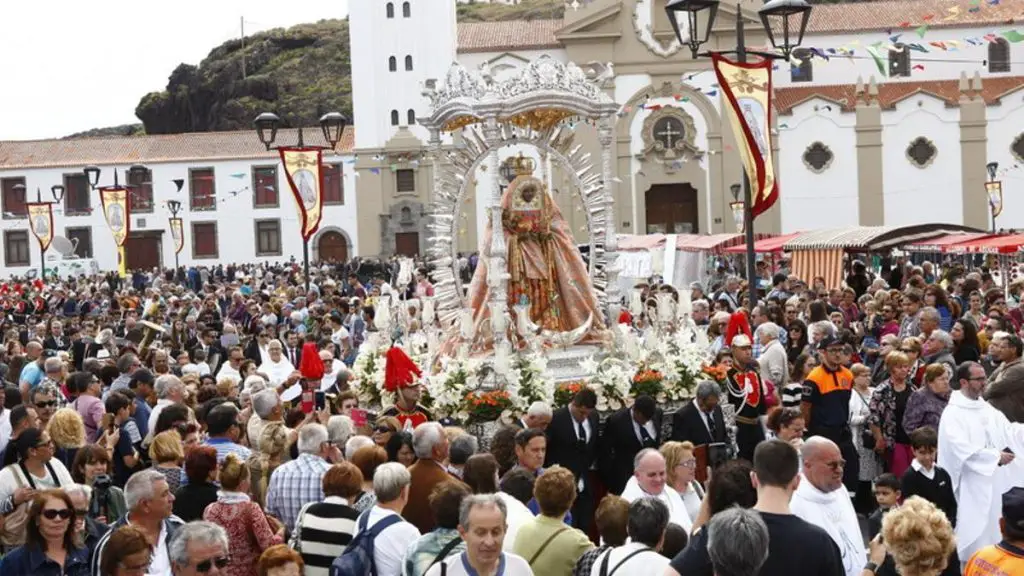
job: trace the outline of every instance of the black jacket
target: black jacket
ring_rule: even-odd
[[[59,342],[52,336],[47,336],[43,343],[44,350],[69,350],[71,346],[71,341],[66,335],[62,335]]]
[[[673,418],[671,441],[689,441],[697,446],[728,441],[723,414],[720,406],[716,406],[712,412],[715,425],[715,435],[712,439],[703,416],[692,401],[675,412]]]
[[[634,471],[633,460],[637,453],[644,448],[635,430],[633,417],[630,408],[623,408],[610,416],[606,421],[603,437],[602,449],[599,456],[601,476],[610,493],[620,494]],[[662,442],[661,434],[662,412],[659,408],[652,419],[655,431],[653,448],[657,448]]]
[[[580,445],[576,430],[576,424],[567,406],[557,410],[553,413],[552,420],[545,432],[547,437],[547,446],[545,468],[557,464],[571,470],[576,478],[588,483],[587,472],[595,462],[599,451],[600,439],[599,428],[600,424],[598,415],[596,411],[592,411],[588,418],[590,430],[585,447]]]
[[[203,519],[203,513],[208,505],[217,501],[217,486],[211,483],[190,483],[179,488],[175,495],[173,514],[185,522],[189,522]]]

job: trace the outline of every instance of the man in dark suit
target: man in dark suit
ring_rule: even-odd
[[[576,479],[578,495],[571,511],[573,519],[573,526],[585,532],[589,531],[595,509],[593,488],[591,484],[590,471],[595,462],[600,449],[599,428],[599,417],[595,410],[597,401],[596,393],[588,388],[584,388],[577,393],[568,407],[561,408],[554,412],[550,425],[546,428],[547,444],[545,468],[557,464],[572,471]]]
[[[63,324],[59,321],[54,320],[50,326],[50,335],[46,337],[43,343],[44,349],[49,350],[69,350],[71,346],[71,341],[63,332]]]
[[[644,448],[657,448],[661,443],[661,434],[662,412],[650,396],[642,395],[636,398],[631,408],[624,408],[609,417],[605,425],[600,462],[601,476],[609,492],[620,495],[633,472],[633,461],[637,453]]]
[[[302,353],[302,345],[299,337],[296,332],[290,330],[285,333],[283,350],[286,358],[298,369],[301,363]]]
[[[543,431],[550,425],[552,418],[552,410],[545,402],[538,401],[531,404],[524,417],[518,419],[516,424],[520,429],[535,428]]]
[[[723,414],[719,402],[721,390],[717,384],[711,381],[702,381],[697,387],[694,400],[678,410],[673,416],[671,441],[688,441],[697,446],[727,442],[727,432]]]

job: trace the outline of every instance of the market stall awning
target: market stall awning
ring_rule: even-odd
[[[987,233],[956,233],[938,237],[930,240],[915,243],[905,246],[903,249],[910,252],[929,252],[933,253],[944,252],[951,246],[962,243],[992,236],[993,234]]]
[[[1018,253],[1024,245],[1024,234],[1009,234],[1005,235],[988,236],[952,245],[947,247],[943,252],[956,253],[1006,254]]]
[[[798,232],[790,234],[767,238],[755,241],[754,248],[755,253],[767,253],[782,252],[784,245],[802,234]],[[725,249],[724,252],[732,254],[743,254],[746,250],[745,242]]]
[[[923,241],[958,232],[973,233],[981,233],[981,230],[961,225],[932,223],[908,226],[893,226],[859,227],[819,230],[804,233],[783,245],[785,251],[805,250],[838,249],[869,252],[883,250]]]
[[[725,248],[743,242],[743,235],[736,233],[726,233],[703,236],[678,236],[676,247],[679,250],[690,252],[707,252],[720,251]]]

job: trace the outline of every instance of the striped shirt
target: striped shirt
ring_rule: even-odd
[[[799,407],[802,400],[803,384],[799,382],[795,382],[787,384],[781,388],[780,394],[781,396],[781,404],[783,408],[792,407]]]
[[[293,541],[296,550],[300,551],[305,565],[305,576],[328,576],[332,562],[341,555],[356,530],[356,523],[360,513],[350,506],[345,498],[330,495],[321,502],[311,502],[305,505],[299,514],[293,534]]]
[[[252,452],[246,447],[236,443],[227,438],[215,437],[211,437],[206,440],[205,445],[214,447],[217,453],[217,461],[221,464],[228,454],[236,454],[242,462],[247,462]]]

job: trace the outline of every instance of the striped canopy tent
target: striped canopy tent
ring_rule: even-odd
[[[954,246],[967,242],[989,237],[991,233],[953,233],[931,239],[926,241],[916,242],[903,247],[904,251],[913,252],[938,253],[947,252]]]
[[[696,235],[678,236],[676,249],[688,252],[701,252],[718,253],[722,252],[727,248],[744,242],[744,235],[736,233],[722,233],[724,234],[702,235]]]
[[[912,243],[921,242],[956,233],[982,233],[977,229],[955,224],[923,224],[910,226],[859,227],[819,230],[804,233],[786,243],[783,249],[792,252],[792,272],[810,285],[816,277],[823,277],[828,288],[837,288],[842,284],[844,252],[882,252]]]
[[[799,232],[779,236],[764,238],[755,242],[754,247],[754,252],[758,254],[783,252],[785,244],[803,234]],[[743,254],[747,251],[745,243],[739,243],[724,250],[725,253],[734,254]]]

